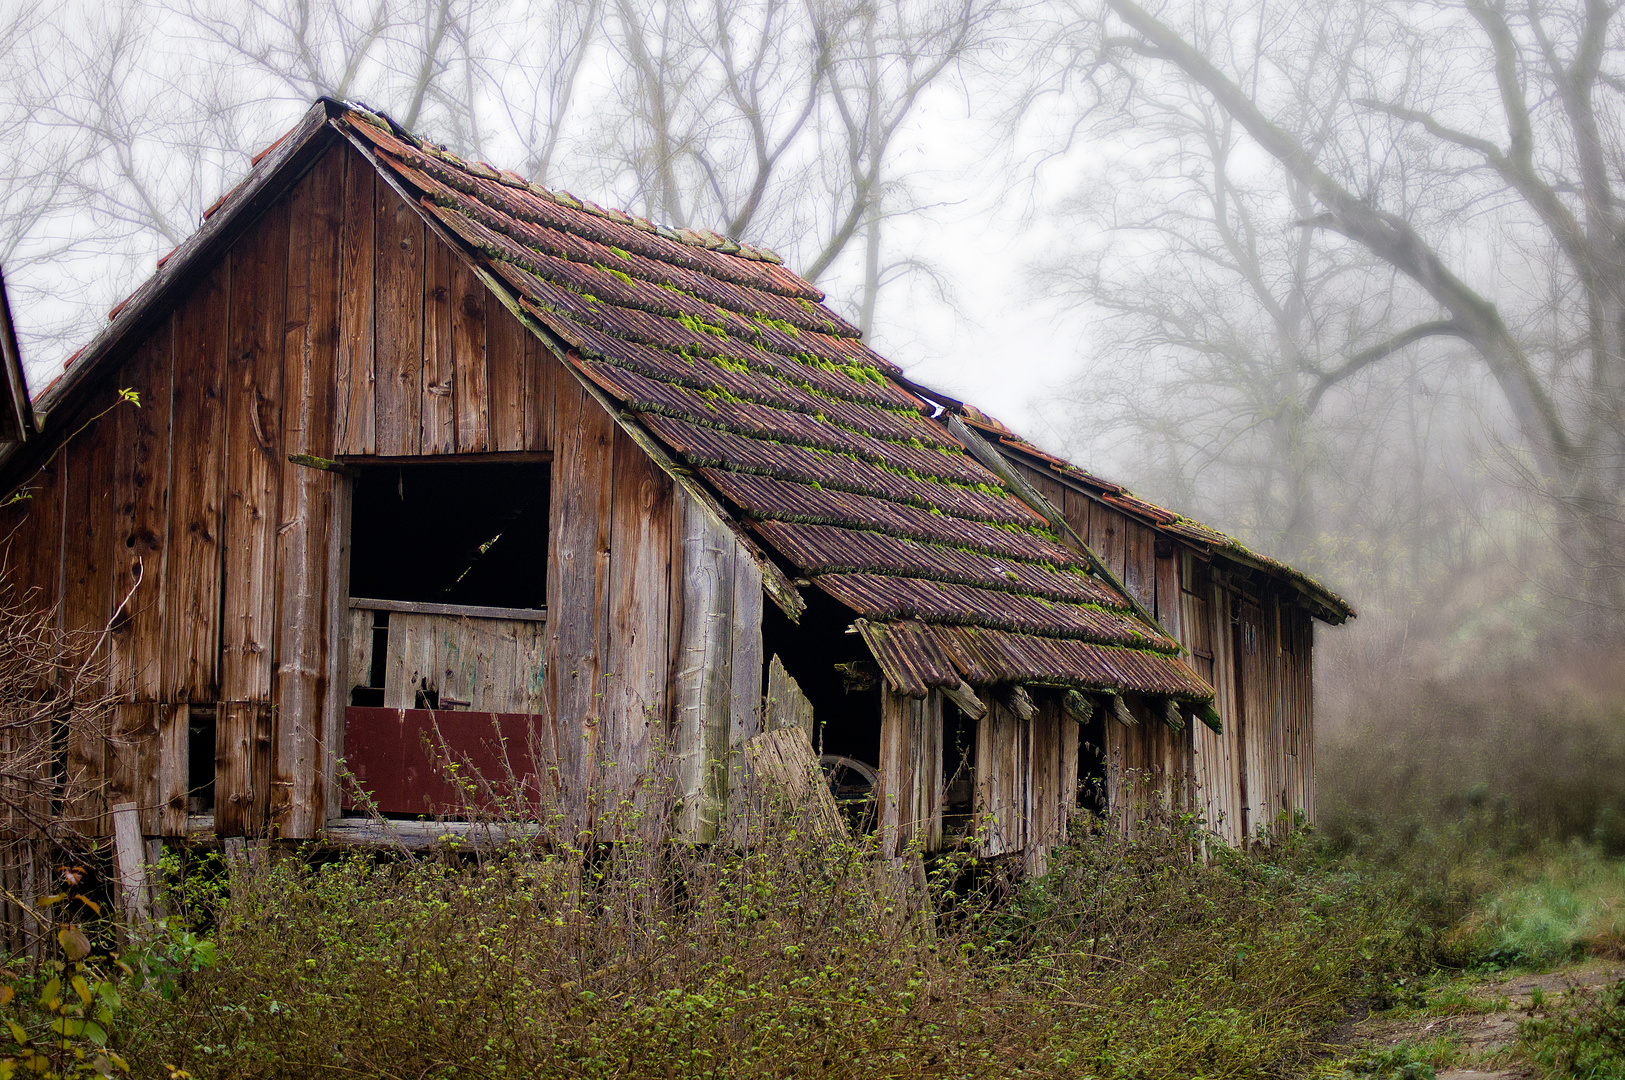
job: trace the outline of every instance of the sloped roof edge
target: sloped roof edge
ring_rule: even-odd
[[[1234,537],[1159,506],[1131,493],[1127,488],[1100,477],[1026,441],[1001,422],[966,403],[908,381],[909,388],[942,406],[946,411],[988,437],[988,441],[1008,457],[1045,472],[1156,531],[1160,535],[1207,557],[1220,557],[1289,584],[1300,593],[1315,616],[1334,626],[1358,615],[1350,603],[1319,581],[1283,562],[1254,551]]]
[[[0,271],[0,360],[4,365],[4,377],[0,381],[0,442],[5,444],[0,450],[0,463],[37,431],[34,410],[30,399],[15,332],[3,271]]]
[[[158,270],[112,310],[108,323],[86,347],[69,359],[62,374],[45,388],[33,405],[42,425],[52,412],[71,400],[77,388],[112,357],[119,355],[126,343],[139,338],[154,317],[166,310],[169,297],[188,282],[199,265],[223,250],[316,161],[320,153],[340,137],[327,121],[344,107],[333,99],[322,98],[307,112],[297,125],[261,155],[245,178],[206,212],[200,228],[159,261]]]

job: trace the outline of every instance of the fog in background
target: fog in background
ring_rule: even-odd
[[[1602,2],[1274,2],[703,0],[664,5],[628,0],[190,0],[63,5],[10,1],[0,27],[0,255],[36,393],[269,143],[324,94],[363,102],[455,151],[674,225],[713,229],[776,249],[916,380],[977,404],[1040,444],[1313,573],[1360,609],[1354,624],[1318,634],[1324,789],[1348,801],[1422,787],[1460,789],[1507,774],[1483,733],[1549,781],[1579,761],[1614,769],[1618,754],[1552,730],[1616,731],[1625,586],[1625,110],[1625,23]],[[1359,779],[1378,759],[1411,763],[1391,788]]]

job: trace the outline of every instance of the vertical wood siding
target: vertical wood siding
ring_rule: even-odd
[[[46,467],[22,479],[32,498],[0,509],[2,558],[14,593],[77,628],[100,631],[112,620],[110,673],[122,702],[106,740],[67,748],[78,812],[103,829],[98,780],[140,803],[143,832],[186,835],[187,725],[193,706],[215,710],[216,831],[312,837],[338,808],[328,783],[348,696],[348,488],[337,474],[289,463],[290,453],[319,457],[554,451],[545,639],[522,652],[514,676],[534,686],[548,746],[559,762],[557,797],[583,827],[611,827],[601,812],[664,750],[689,757],[687,813],[696,836],[715,826],[726,797],[726,770],[706,771],[761,728],[761,573],[720,519],[681,494],[562,366],[347,145],[336,147],[195,280],[173,310],[103,380],[93,398],[52,428],[72,432],[104,408]],[[113,403],[121,386],[138,391],[142,407]]]
[[[1144,778],[1168,805],[1198,809],[1214,831],[1231,844],[1240,844],[1262,824],[1268,830],[1300,813],[1313,819],[1312,617],[1270,588],[1221,582],[1191,555],[1166,542],[1159,553],[1155,530],[1037,470],[1020,464],[1018,471],[1052,504],[1157,621],[1190,651],[1189,663],[1213,685],[1224,731],[1217,733],[1198,723],[1176,733],[1154,718],[1131,727],[1109,722],[1106,747],[1112,787],[1130,772]]]

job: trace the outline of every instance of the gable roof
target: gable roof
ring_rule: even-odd
[[[1131,691],[1195,702],[1210,700],[1214,691],[1180,658],[1181,649],[1108,575],[1091,572],[1092,555],[1058,533],[944,426],[941,406],[924,401],[899,370],[860,342],[857,329],[822,304],[823,294],[767,252],[712,233],[674,230],[528,183],[516,174],[465,161],[357,106],[326,100],[260,158],[247,179],[212,208],[203,228],[161,263],[159,272],[113,312],[112,322],[44,396],[53,408],[163,307],[167,298],[300,176],[336,138],[346,138],[483,279],[642,440],[650,440],[692,472],[795,573],[854,612],[856,627],[896,688],[919,695],[934,687],[1039,682],[1094,690]]]

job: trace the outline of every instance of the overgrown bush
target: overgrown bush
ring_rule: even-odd
[[[1302,1064],[1319,1032],[1351,996],[1370,992],[1417,955],[1404,908],[1371,892],[1360,878],[1318,869],[1302,847],[1251,856],[1203,847],[1194,822],[1174,820],[1140,830],[1132,841],[1085,818],[1046,876],[1001,893],[989,868],[951,857],[921,875],[917,864],[879,859],[871,842],[785,827],[743,850],[689,846],[666,836],[578,848],[526,842],[497,853],[314,861],[289,852],[232,869],[214,859],[171,897],[172,920],[210,923],[215,962],[184,974],[178,994],[132,994],[139,1015],[126,1056],[155,1077],[166,1062],[200,1077],[355,1075],[694,1076],[1253,1076]]]

